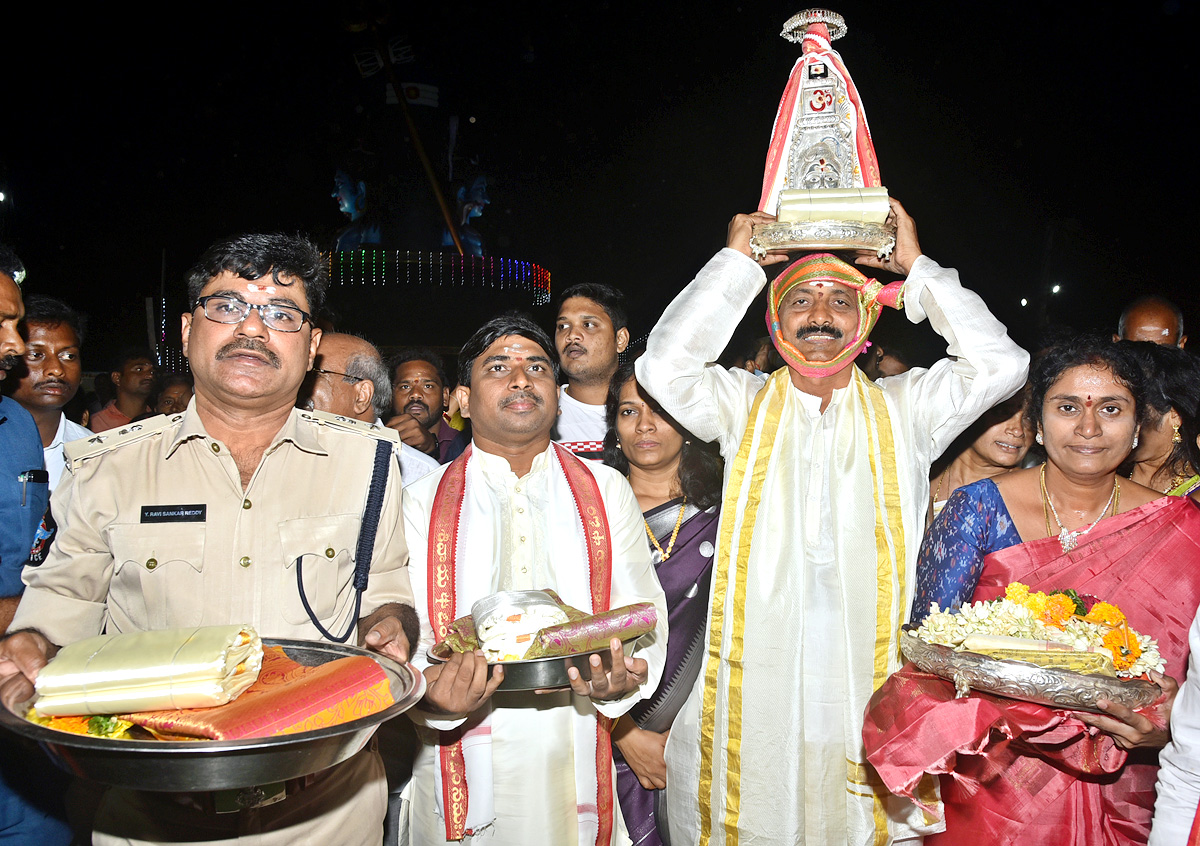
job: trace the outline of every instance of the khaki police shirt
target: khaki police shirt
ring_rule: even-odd
[[[68,446],[69,473],[54,493],[53,511],[60,528],[46,562],[23,573],[26,586],[13,626],[36,628],[60,646],[97,634],[203,625],[252,623],[264,637],[322,640],[302,605],[297,585],[296,561],[301,558],[305,593],[315,615],[330,632],[341,636],[354,614],[354,557],[375,455],[377,436],[337,424],[334,417],[294,410],[264,455],[245,492],[234,459],[224,443],[208,435],[192,403],[182,415],[154,418]],[[374,547],[369,584],[364,593],[359,618],[392,601],[412,604],[401,512],[401,478],[393,460]]]

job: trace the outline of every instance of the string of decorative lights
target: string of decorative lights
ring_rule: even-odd
[[[160,314],[157,349],[157,364],[163,373],[189,373],[189,365],[183,354],[181,346],[169,344],[167,340],[167,327],[168,307],[166,297],[162,297],[159,302]]]
[[[402,250],[365,250],[336,251],[325,254],[331,285],[360,286],[404,285],[490,288],[527,291],[532,297],[534,305],[544,305],[550,301],[551,273],[535,263],[493,256],[484,257]]]

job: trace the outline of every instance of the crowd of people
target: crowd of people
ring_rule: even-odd
[[[633,350],[623,294],[610,285],[575,285],[558,296],[552,333],[518,312],[496,316],[463,345],[453,374],[435,350],[408,346],[387,357],[366,338],[318,328],[327,287],[323,258],[309,241],[284,235],[244,235],[215,243],[189,272],[182,338],[190,374],[160,374],[147,351],[124,352],[109,371],[110,395],[85,403],[80,394],[85,321],[61,299],[21,295],[24,267],[11,249],[0,247],[0,514],[0,696],[8,706],[29,699],[38,672],[60,647],[99,634],[233,623],[254,625],[263,636],[351,642],[419,668],[427,683],[424,699],[353,758],[216,814],[227,796],[74,785],[16,737],[0,737],[0,836],[31,843],[440,843],[551,844],[1184,843],[1200,800],[1200,699],[1185,681],[1200,633],[1200,367],[1188,351],[1180,309],[1156,296],[1130,302],[1114,334],[1075,336],[1028,356],[973,291],[923,253],[912,217],[891,200],[897,243],[889,256],[804,254],[769,279],[765,268],[793,257],[751,250],[752,227],[773,219],[760,211],[731,220],[725,246],[663,312],[641,350]],[[1041,709],[1038,722],[986,698],[996,715],[971,734],[954,719],[954,685],[902,667],[900,630],[928,613],[998,596],[1015,580],[1039,591],[1066,587],[1119,602],[1131,625],[1157,637],[1167,668],[1154,706],[1136,711],[1102,700],[1099,714]],[[567,689],[507,692],[504,667],[470,651],[438,663],[427,654],[474,602],[500,590],[549,589],[588,614],[639,602],[655,606],[658,624],[633,646],[614,639],[587,681],[572,667]],[[901,341],[870,341],[884,305],[942,336],[947,355],[929,367],[911,367]],[[885,759],[897,730],[955,736],[957,758],[925,767]],[[730,346],[739,323],[766,287],[769,337]],[[863,272],[880,270],[903,280],[884,285]],[[908,765],[911,791],[891,780]]]

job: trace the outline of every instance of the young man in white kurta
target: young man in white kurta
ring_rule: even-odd
[[[724,553],[714,577],[707,664],[674,726],[666,747],[668,821],[674,843],[885,843],[938,830],[915,806],[887,795],[863,760],[862,711],[880,678],[898,668],[897,630],[907,615],[927,500],[929,464],[981,413],[1020,388],[1029,361],[977,296],[958,285],[957,274],[920,255],[912,220],[894,203],[900,233],[893,263],[872,263],[908,275],[903,297],[909,320],[929,322],[948,341],[948,359],[873,384],[852,365],[849,383],[820,397],[793,385],[794,364],[766,379],[712,365],[767,279],[749,251],[750,225],[773,219],[761,213],[735,218],[728,243],[664,312],[637,367],[638,380],[681,424],[702,438],[717,440],[726,459],[726,499],[719,536]]]
[[[611,608],[646,601],[656,604],[658,627],[641,641],[635,656],[647,662],[647,676],[642,685],[620,698],[604,701],[565,690],[550,693],[498,692],[466,718],[476,724],[490,710],[491,766],[480,780],[467,764],[468,828],[477,830],[462,842],[517,846],[532,844],[575,844],[594,846],[597,806],[577,789],[578,756],[586,767],[594,767],[595,750],[576,750],[574,720],[599,713],[615,719],[656,689],[665,658],[667,609],[651,560],[640,509],[627,481],[610,467],[583,461],[599,488],[611,537]],[[577,508],[549,436],[556,406],[553,378],[539,386],[523,383],[511,389],[516,393],[538,391],[540,407],[550,413],[532,438],[542,445],[527,468],[509,458],[515,447],[495,442],[498,432],[484,420],[478,372],[462,411],[472,420],[474,437],[466,462],[455,570],[456,617],[468,613],[473,602],[498,591],[553,588],[569,606],[590,608],[587,580],[589,562]],[[428,667],[427,651],[435,642],[428,611],[428,540],[435,499],[442,477],[455,470],[452,463],[406,488],[404,509],[411,553],[410,569],[423,635],[413,657],[414,665]],[[413,709],[421,743],[410,784],[412,843],[433,844],[448,842],[437,790],[438,749],[435,729],[448,730],[463,724],[463,719],[436,719]],[[630,843],[614,796],[611,844]],[[542,342],[546,362],[554,355],[547,337]],[[491,811],[478,817],[487,792]],[[467,734],[464,747],[475,741]]]

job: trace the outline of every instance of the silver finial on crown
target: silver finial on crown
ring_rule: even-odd
[[[785,23],[781,36],[792,42],[801,42],[809,25],[816,23],[825,23],[829,26],[830,41],[836,40],[846,35],[848,31],[847,25],[841,15],[825,9],[809,9],[796,14]]]

